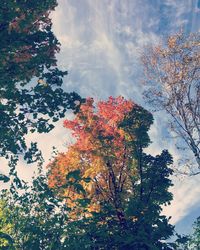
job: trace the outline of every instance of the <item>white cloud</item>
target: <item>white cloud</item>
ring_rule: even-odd
[[[200,199],[199,201],[200,194],[200,190],[199,186],[200,180],[200,176],[187,177],[184,175],[180,175],[176,176],[173,176],[172,181],[174,185],[170,190],[173,195],[173,199],[170,205],[163,208],[163,214],[168,216],[172,216],[170,223],[175,224],[181,220],[190,213],[194,206],[200,204]],[[173,165],[173,169],[176,174],[178,166],[178,162],[182,156],[181,157],[181,152],[177,150],[175,144],[175,140],[171,138],[171,134],[167,132],[167,128],[163,125],[168,123],[168,116],[161,112],[154,115],[155,121],[151,128],[149,133],[150,137],[153,141],[149,148],[145,151],[155,156],[156,155],[160,154],[163,149],[167,149],[173,157],[174,164]],[[162,119],[162,125],[160,121],[161,121]]]
[[[165,214],[168,216],[172,216],[171,220],[169,221],[173,224],[174,224],[178,222],[190,213],[190,210],[192,210],[193,206],[200,204],[199,200],[200,194],[200,190],[199,186],[200,180],[200,176],[197,176],[193,177],[188,177],[181,180],[181,179],[174,178],[174,182],[175,184],[171,191],[173,194],[174,198],[170,206],[164,207],[163,212]]]
[[[110,1],[106,0],[59,0],[59,5],[53,13],[53,27],[56,34],[61,43],[61,52],[58,56],[60,67],[69,71],[69,75],[65,79],[65,89],[68,91],[76,91],[83,96],[92,96],[98,99],[102,98],[104,99],[111,95],[123,95],[127,98],[131,98],[135,101],[144,104],[141,97],[142,93],[142,88],[141,83],[142,73],[139,61],[139,55],[144,45],[158,42],[162,35],[166,35],[183,25],[187,26],[186,21],[191,19],[184,14],[193,11],[192,1],[188,0],[181,1],[177,0],[160,1],[156,1],[158,5],[152,4],[147,0],[125,0],[121,1],[117,0]],[[174,194],[174,200],[171,206],[165,209],[166,214],[173,215],[173,222],[180,220],[190,210],[190,205],[195,203],[199,196],[196,181],[188,181],[180,184],[177,180],[176,185],[172,190]],[[38,140],[40,146],[47,160],[50,156],[52,146],[57,146],[62,152],[65,148],[64,144],[70,136],[60,122],[54,131],[48,134],[29,137],[29,140]],[[148,152],[154,154],[159,154],[162,148],[169,148],[176,158],[178,158],[177,152],[175,151],[173,143],[167,143],[163,138],[165,133],[164,128],[158,117],[150,132],[153,143]],[[32,170],[24,165],[20,173],[24,176],[31,176]],[[197,19],[197,13],[192,15],[192,25],[194,30]]]
[[[91,0],[80,1],[60,0],[60,12],[53,21],[58,24],[55,28],[57,34],[63,45],[61,58],[60,62],[67,67],[70,62],[71,72],[66,83],[66,88],[71,90],[74,89],[84,96],[92,95],[96,98],[106,98],[110,95],[123,95],[143,104],[141,97],[142,90],[141,83],[142,74],[139,64],[139,59],[140,53],[144,45],[158,43],[163,34],[166,35],[180,28],[181,25],[187,26],[188,18],[187,13],[192,11],[192,1],[185,0],[181,2],[177,0],[169,0],[157,6],[151,4],[147,1],[126,0],[122,1],[115,0],[111,1],[101,0],[103,1]],[[170,206],[164,209],[165,214],[172,215],[172,222],[174,223],[182,219],[189,211],[191,206],[197,202],[199,196],[196,179],[193,181],[188,179],[180,183],[176,178],[174,181],[175,185],[172,189],[174,196],[174,200]],[[154,124],[151,129],[150,134],[153,144],[147,151],[154,155],[160,153],[162,149],[168,149],[173,156],[176,163],[180,156],[175,147],[174,142],[164,139],[167,134],[166,129],[162,124],[167,123],[167,117],[162,115],[156,115],[156,119]],[[63,18],[69,20],[63,22]],[[68,9],[68,15],[65,9]]]

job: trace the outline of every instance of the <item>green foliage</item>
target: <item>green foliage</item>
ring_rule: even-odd
[[[67,73],[58,69],[56,63],[56,54],[59,50],[59,43],[52,31],[52,26],[49,14],[57,5],[57,0],[2,0],[0,12],[0,36],[1,40],[0,49],[1,56],[0,62],[0,156],[9,159],[10,174],[14,177],[10,187],[10,191],[1,190],[0,211],[0,249],[30,250],[99,249],[116,249],[120,250],[131,249],[139,250],[146,249],[167,249],[164,241],[172,235],[173,229],[165,216],[161,216],[161,206],[171,202],[172,196],[168,189],[172,185],[169,177],[172,173],[170,166],[172,159],[168,152],[164,151],[159,155],[155,157],[145,154],[144,150],[150,143],[148,132],[149,128],[153,121],[152,115],[142,108],[136,105],[119,126],[133,139],[126,139],[126,145],[130,150],[129,158],[126,168],[131,170],[131,185],[117,193],[115,205],[102,200],[99,212],[93,212],[91,216],[87,216],[87,208],[91,201],[87,196],[87,192],[83,187],[83,183],[90,184],[91,178],[83,178],[79,169],[69,173],[65,178],[66,184],[60,188],[71,187],[82,197],[75,200],[76,206],[86,213],[72,217],[73,208],[69,208],[62,198],[56,195],[53,190],[49,188],[46,176],[41,172],[34,178],[31,186],[25,183],[18,178],[15,168],[20,153],[28,164],[42,160],[41,152],[37,148],[37,144],[33,142],[29,148],[26,143],[25,136],[30,133],[47,133],[53,129],[55,122],[64,117],[67,109],[72,109],[76,113],[84,100],[77,93],[66,93],[62,88],[63,78]],[[108,154],[106,167],[110,167],[114,156]],[[112,136],[105,138],[100,133],[99,138],[103,140],[112,141]],[[10,181],[8,177],[1,174],[0,180],[6,182]]]
[[[0,203],[0,248],[3,249],[7,249],[9,247],[11,248],[13,245],[13,240],[11,236],[9,235],[12,231],[13,230],[13,226],[10,222],[8,218],[11,213],[11,210],[7,207],[7,203],[3,200],[1,200]]]
[[[131,199],[127,200],[123,203],[122,215],[124,213],[124,222],[119,221],[116,215],[116,210],[111,206],[105,203],[102,203],[102,210],[98,213],[93,213],[93,217],[85,218],[81,220],[76,220],[68,224],[69,231],[65,241],[66,249],[120,249],[118,250],[131,249],[139,250],[152,249],[156,250],[165,249],[169,249],[168,244],[163,242],[173,234],[173,226],[170,225],[168,220],[165,215],[160,215],[162,205],[169,202],[172,198],[171,192],[170,194],[167,188],[171,185],[171,181],[167,178],[171,175],[172,170],[167,167],[171,162],[171,157],[168,152],[164,151],[160,156],[153,157],[148,155],[144,155],[143,175],[134,185],[134,192]]]
[[[126,132],[130,133],[133,137],[133,140],[129,142],[128,146],[134,147],[135,152],[140,146],[144,148],[148,146],[150,142],[150,139],[148,135],[148,131],[150,127],[153,123],[153,118],[152,114],[140,106],[139,105],[135,105],[131,112],[127,114],[123,121],[120,125],[119,127],[123,128]]]
[[[0,174],[0,181],[3,181],[4,183],[9,182],[10,178],[2,174]]]
[[[165,216],[161,214],[162,208],[161,206],[169,204],[172,199],[172,195],[168,190],[172,183],[169,178],[173,172],[170,166],[172,163],[172,157],[165,149],[161,154],[154,157],[145,153],[143,149],[149,145],[150,141],[148,131],[153,121],[152,115],[139,106],[128,114],[120,125],[133,139],[127,141],[127,147],[131,150],[132,154],[130,164],[125,167],[132,169],[133,173],[131,177],[132,181],[132,185],[128,189],[123,189],[118,196],[118,207],[113,206],[113,204],[103,200],[99,203],[101,208],[99,212],[93,212],[91,217],[85,217],[78,220],[74,220],[68,224],[69,231],[65,241],[66,249],[114,249],[122,250],[126,249],[143,250],[150,249],[154,250],[167,249],[173,249],[164,241],[173,235],[173,226],[169,224],[169,219]],[[69,175],[76,179],[76,175],[81,174],[78,169]]]
[[[10,191],[6,190],[1,190],[0,209],[0,249],[19,250],[23,249],[28,250],[32,249],[37,250],[62,250],[67,249],[67,239],[72,232],[76,235],[76,231],[72,231],[72,229],[77,230],[71,224],[72,218],[69,217],[72,211],[62,199],[58,198],[48,186],[46,174],[43,174],[40,170],[38,175],[33,178],[31,185],[18,180],[20,182],[20,186],[16,184],[16,177],[11,185]],[[79,172],[70,172],[66,185],[73,187],[81,192],[85,192],[85,191],[80,183],[82,181],[88,181],[88,179],[80,177]],[[76,199],[76,207],[82,209],[88,206],[90,199],[86,198],[84,199]],[[79,221],[76,221],[77,225],[79,225]]]
[[[124,120],[120,125],[125,129],[127,133],[132,135],[133,140],[127,140],[127,145],[132,153],[126,167],[132,169],[131,181],[131,185],[123,188],[117,197],[117,206],[105,200],[99,200],[100,204],[100,210],[89,214],[87,210],[91,203],[87,190],[83,188],[83,183],[90,184],[92,178],[81,176],[81,171],[78,169],[68,173],[65,179],[66,183],[58,188],[63,190],[62,195],[57,196],[57,189],[50,189],[45,175],[41,173],[33,180],[32,187],[19,180],[16,176],[9,192],[2,192],[0,212],[0,231],[2,235],[0,243],[9,249],[29,249],[41,250],[88,249],[139,250],[147,250],[173,249],[165,242],[173,233],[173,227],[169,223],[168,218],[161,214],[161,206],[170,203],[173,195],[167,190],[172,184],[169,178],[172,173],[170,166],[172,162],[172,156],[166,151],[155,157],[144,153],[143,149],[149,145],[150,141],[148,135],[148,130],[153,120],[152,115],[139,106],[135,114],[131,113]],[[67,203],[68,199],[67,195],[64,191],[66,187],[76,191],[80,195],[73,200],[75,207],[68,207]]]
[[[31,187],[26,184],[22,186],[24,187],[18,191],[14,188],[10,193],[7,191],[3,191],[1,200],[0,213],[0,231],[1,233],[0,238],[5,240],[1,244],[12,246],[16,249],[22,250],[20,249],[28,250],[32,249],[36,250],[55,249],[62,249],[62,241],[66,228],[66,222],[68,218],[67,214],[68,210],[67,206],[54,196],[53,192],[48,187],[45,175],[41,174],[39,176],[34,178]]]
[[[177,238],[175,242],[173,243],[174,247],[173,249],[182,250],[199,250],[200,248],[200,217],[198,217],[194,223],[193,226],[193,231],[191,235],[182,235],[176,234]]]
[[[0,118],[0,157],[5,157],[10,160],[11,155],[23,154],[28,163],[34,162],[37,159],[32,159],[33,155],[37,152],[37,148],[34,142],[29,149],[26,144],[25,137],[28,133],[40,132],[38,133],[47,133],[54,128],[53,123],[64,117],[66,110],[70,108],[76,112],[81,104],[82,100],[76,93],[67,93],[62,89],[63,77],[68,73],[58,69],[56,63],[56,54],[59,50],[59,43],[52,31],[52,25],[49,16],[50,11],[54,10],[57,4],[57,0],[45,0],[41,1],[37,0],[22,0],[18,1],[12,0],[2,0],[0,11],[0,37],[1,41],[0,48]],[[74,101],[79,101],[77,105]]]
[[[200,249],[200,217],[198,217],[194,223],[193,225],[193,229],[194,231],[191,237],[190,243],[189,243],[192,248],[193,246],[193,249]]]

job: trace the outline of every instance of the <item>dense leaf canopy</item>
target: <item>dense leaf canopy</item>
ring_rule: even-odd
[[[0,249],[19,250],[23,249],[28,250],[32,249],[36,250],[55,249],[64,249],[62,240],[64,237],[67,225],[67,217],[68,211],[67,206],[54,196],[53,192],[48,188],[46,176],[40,172],[39,176],[34,177],[32,185],[24,184],[21,189],[16,189],[13,185],[10,192],[5,190],[1,192],[0,209]]]
[[[1,56],[0,61],[0,151],[0,157],[8,157],[12,154],[16,155],[22,152],[29,161],[35,161],[29,156],[36,151],[36,144],[32,144],[31,149],[28,151],[24,137],[26,134],[35,132],[44,133],[48,132],[55,126],[51,123],[56,121],[60,118],[64,117],[65,111],[70,108],[77,110],[79,105],[75,101],[81,102],[81,98],[75,93],[66,93],[61,87],[64,76],[68,73],[57,69],[55,53],[59,51],[59,43],[52,31],[52,24],[49,15],[51,10],[54,10],[57,4],[57,0],[46,0],[42,1],[36,0],[32,1],[20,0],[2,0],[0,11],[0,39],[1,37],[0,52]]]
[[[152,115],[144,109],[131,101],[128,101],[121,97],[116,98],[110,97],[108,101],[99,102],[95,108],[93,99],[87,99],[86,103],[81,106],[80,111],[73,120],[66,120],[64,123],[65,127],[72,129],[76,142],[68,148],[66,153],[59,154],[49,165],[49,186],[54,189],[58,196],[64,199],[73,210],[71,227],[77,227],[77,221],[79,221],[79,230],[68,238],[67,245],[73,249],[74,242],[80,242],[87,239],[88,241],[85,247],[97,246],[101,249],[161,249],[162,245],[162,240],[167,239],[172,233],[172,228],[168,223],[168,219],[164,216],[160,215],[162,205],[169,203],[172,198],[172,194],[167,189],[172,185],[169,176],[173,173],[169,166],[172,162],[172,158],[167,151],[163,151],[159,156],[154,157],[143,152],[143,149],[149,145],[150,141],[147,133],[153,120]],[[84,199],[89,200],[88,204],[81,208],[76,204],[79,199]],[[80,176],[83,180],[75,186],[69,184],[69,182],[74,183]],[[87,218],[81,224],[80,221],[83,217]]]

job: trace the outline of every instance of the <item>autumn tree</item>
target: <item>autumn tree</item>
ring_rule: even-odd
[[[188,148],[194,157],[194,162],[189,155],[183,162],[189,169],[191,175],[200,174],[200,85],[199,81],[200,75],[200,40],[199,33],[187,35],[185,35],[181,32],[168,37],[166,44],[156,46],[152,48],[147,48],[142,58],[146,76],[145,82],[147,90],[144,94],[148,102],[157,110],[165,110],[171,118],[169,125],[170,128],[181,141],[181,146],[179,142],[176,146],[180,149]]]
[[[108,101],[100,101],[95,108],[93,99],[88,98],[85,104],[81,105],[80,112],[76,114],[73,120],[66,120],[63,125],[70,130],[77,141],[68,148],[66,153],[61,153],[48,165],[49,173],[49,187],[73,209],[73,213],[71,215],[72,221],[68,224],[69,228],[76,228],[76,230],[69,230],[69,236],[65,239],[69,249],[79,249],[77,244],[81,244],[82,249],[110,249],[160,249],[165,245],[162,240],[167,239],[172,233],[173,229],[166,217],[160,215],[162,205],[169,203],[172,198],[172,196],[168,189],[172,184],[168,177],[173,173],[169,166],[172,162],[172,158],[167,151],[163,151],[160,155],[154,157],[144,153],[144,149],[149,145],[150,141],[148,134],[149,128],[153,121],[152,115],[146,110],[132,102],[121,97],[115,98],[110,97]],[[80,199],[87,202],[87,205],[83,207],[77,206]],[[81,177],[82,181],[76,185],[70,185]],[[79,223],[84,217],[83,224]]]
[[[68,73],[65,71],[61,71],[57,66],[56,53],[59,52],[59,43],[52,31],[52,25],[50,17],[50,12],[55,9],[58,0],[45,0],[41,1],[37,0],[2,0],[0,10],[0,36],[1,40],[0,47],[0,118],[0,157],[5,157],[11,159],[16,158],[18,154],[22,154],[27,162],[32,162],[38,159],[34,155],[36,151],[36,144],[32,143],[30,148],[27,147],[26,142],[24,138],[26,134],[35,132],[44,133],[48,132],[54,127],[53,123],[57,121],[64,116],[67,109],[77,110],[79,105],[74,101],[82,102],[81,98],[75,93],[66,93],[62,88],[63,77]],[[6,181],[6,177],[1,174],[0,178]]]

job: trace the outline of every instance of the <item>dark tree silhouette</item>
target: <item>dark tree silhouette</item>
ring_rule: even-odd
[[[24,138],[26,134],[35,132],[46,133],[53,129],[53,123],[57,121],[64,116],[67,109],[71,109],[77,111],[82,100],[78,94],[74,93],[67,93],[62,89],[63,77],[68,73],[57,68],[56,54],[59,50],[59,43],[52,31],[52,24],[49,16],[50,11],[54,10],[57,4],[57,0],[46,0],[42,1],[36,0],[2,0],[0,8],[0,37],[1,41],[0,46],[0,144],[0,157],[5,157],[10,159],[14,156],[16,158],[18,154],[23,154],[26,161],[31,162],[37,160],[37,157],[33,157],[37,150],[36,143],[32,143],[29,149]]]

